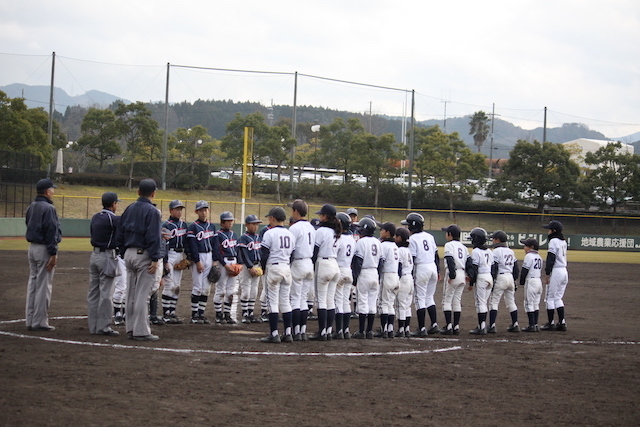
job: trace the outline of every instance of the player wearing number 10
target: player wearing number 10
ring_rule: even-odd
[[[270,310],[269,317],[270,335],[261,339],[262,342],[270,343],[293,342],[292,329],[292,310],[290,300],[290,291],[292,280],[289,262],[292,253],[295,249],[295,238],[291,232],[283,227],[286,216],[284,209],[277,207],[271,209],[267,217],[271,228],[264,234],[261,244],[261,266],[266,272],[265,284],[267,288],[266,297]],[[282,340],[278,334],[278,323],[279,313],[282,313],[285,331]]]

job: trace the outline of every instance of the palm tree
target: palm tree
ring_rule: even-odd
[[[483,144],[486,140],[490,132],[490,128],[488,124],[489,119],[484,111],[475,112],[471,119],[470,124],[470,130],[469,134],[473,135],[474,143],[478,148],[478,152],[480,153]]]

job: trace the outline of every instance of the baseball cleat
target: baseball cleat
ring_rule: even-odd
[[[380,331],[373,334],[373,337],[378,338],[385,338],[385,340],[388,336],[386,332],[385,332]]]
[[[122,315],[117,315],[114,320],[114,325],[119,326],[124,324],[124,319]]]
[[[475,335],[486,335],[487,333],[487,332],[486,328],[484,328],[476,327],[476,328],[470,331],[469,333]]]
[[[347,331],[343,333],[343,336],[345,340],[348,340],[352,338],[351,333]]]
[[[357,331],[354,333],[353,333],[351,337],[354,339],[365,339],[365,334],[363,332]]]
[[[555,331],[563,331],[563,332],[567,331],[567,328],[565,323],[561,323],[556,325]]]
[[[204,324],[211,324],[211,321],[207,318],[204,316],[200,316],[199,319],[199,323]]]
[[[230,324],[237,324],[237,321],[233,318],[231,317],[230,313],[225,313],[224,315],[224,319],[225,323]]]
[[[548,323],[540,327],[540,330],[547,331],[555,331],[556,329],[556,325],[552,323]]]
[[[50,332],[55,330],[56,328],[52,326],[40,326],[32,327],[30,326],[26,328],[30,331],[45,331]]]
[[[421,331],[417,331],[410,334],[411,337],[424,338],[428,336],[428,332],[425,330],[419,330]]]
[[[491,334],[496,334],[497,332],[495,325],[493,326],[492,326],[486,330],[486,333]]]
[[[437,324],[434,324],[432,327],[427,330],[427,334],[430,335],[436,334],[440,332],[440,330]]]
[[[457,325],[456,328],[453,329],[453,334],[456,335],[460,335],[460,329]]]
[[[445,335],[453,335],[454,333],[453,329],[450,329],[444,328],[440,330],[440,334]]]
[[[114,330],[110,328],[108,328],[108,329],[100,331],[99,334],[109,336],[116,337],[114,336],[119,336],[119,332]]]
[[[155,335],[149,334],[151,335],[141,336],[132,336],[132,339],[138,341],[155,341],[159,340],[159,337]]]
[[[189,323],[192,324],[199,324],[199,318],[197,316],[193,316],[193,318],[192,316]]]
[[[160,318],[156,316],[151,316],[150,318],[150,322],[154,325],[164,325],[165,323],[162,318]]]
[[[248,315],[244,315],[242,318],[242,323],[245,324],[250,324],[251,322],[251,320],[249,316]]]
[[[268,316],[266,313],[263,313],[260,318],[261,322],[267,322],[269,321]]]
[[[292,336],[293,340],[294,341],[302,341],[302,339],[301,334],[296,334]]]
[[[539,331],[537,327],[535,326],[527,326],[529,327],[522,328],[521,331],[524,332],[537,332]]]
[[[366,334],[366,339],[372,339],[374,338],[374,334],[373,331],[367,331]]]
[[[317,333],[312,335],[307,339],[314,341],[327,341],[327,336],[326,334],[322,334],[319,332]]]
[[[395,337],[397,338],[401,338],[405,337],[405,335],[404,331],[399,331],[395,333]]]
[[[251,315],[249,316],[250,322],[251,323],[262,323],[262,320],[259,318],[254,317],[256,316]]]
[[[302,341],[308,341],[309,339],[308,335],[305,333],[301,333],[300,336]]]
[[[506,330],[509,332],[513,332],[517,333],[520,332],[520,329],[518,325],[516,324],[511,326]]]
[[[412,335],[413,334],[409,331],[411,330],[405,330],[404,334],[405,338],[410,338]]]
[[[292,335],[290,334],[286,334],[288,335],[283,335],[281,339],[281,342],[288,343],[292,343],[294,340]]]
[[[341,330],[340,332],[335,332],[331,334],[332,339],[341,340],[345,339],[344,338],[344,334]]]
[[[261,342],[266,343],[281,343],[281,340],[279,335],[270,335],[260,339]]]

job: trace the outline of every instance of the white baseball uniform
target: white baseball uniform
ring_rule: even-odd
[[[436,243],[432,235],[424,231],[410,235],[409,241],[409,251],[414,259],[415,269],[415,291],[416,309],[422,309],[435,305],[434,296],[436,289],[438,275],[436,263],[437,249]]]
[[[547,287],[545,302],[548,310],[564,307],[564,303],[562,299],[568,282],[567,261],[567,241],[557,238],[553,238],[549,241],[548,248],[548,252],[555,255],[555,262],[552,269]]]
[[[355,251],[356,241],[352,234],[342,234],[337,254],[337,260],[340,271],[340,278],[336,286],[335,302],[336,308],[336,312],[342,314],[351,312],[350,298],[351,288],[353,281],[353,276],[351,266]]]
[[[541,275],[543,262],[541,257],[537,251],[531,250],[525,256],[522,267],[523,271],[522,275],[525,274],[524,270],[527,269],[524,285],[524,303],[526,312],[534,312],[538,310],[542,292],[542,288]]]
[[[442,303],[443,311],[448,311],[461,312],[461,299],[465,284],[465,269],[467,260],[469,256],[468,250],[459,240],[451,240],[446,243],[444,247],[444,255],[445,261],[450,257],[454,263],[454,273],[455,277],[451,278],[452,273],[449,269],[449,264],[446,262],[444,263],[445,267],[443,297]]]
[[[315,242],[316,229],[306,220],[300,219],[288,228],[295,238],[296,246],[293,252],[293,261],[291,265],[292,283],[290,295],[293,310],[307,310],[307,296],[314,283],[314,268],[312,260]]]
[[[398,273],[399,267],[399,249],[394,240],[381,241],[382,258],[383,261],[382,268],[380,300],[381,306],[381,313],[386,314],[395,315],[395,302],[399,289],[399,277]]]
[[[376,303],[378,292],[378,284],[379,280],[378,267],[382,253],[382,249],[379,240],[372,236],[366,236],[360,238],[356,243],[356,248],[354,256],[362,259],[362,267],[359,275],[357,279],[357,309],[359,314],[376,314]]]
[[[498,246],[493,251],[493,263],[498,265],[498,271],[494,286],[490,296],[489,306],[490,310],[498,310],[499,302],[504,294],[505,304],[510,313],[518,309],[515,300],[515,284],[513,274],[514,263],[516,262],[515,252],[506,246]]]
[[[315,268],[316,274],[316,297],[318,309],[325,309],[330,310],[335,309],[335,297],[336,287],[340,277],[340,270],[337,261],[337,254],[340,237],[336,238],[334,230],[328,227],[321,226],[316,230],[315,241],[315,245],[318,249],[316,264]]]
[[[491,262],[493,258],[490,249],[486,249],[474,248],[471,253],[471,259],[474,266],[477,266],[478,274],[474,288],[474,292],[476,308],[476,313],[488,313],[488,300],[490,295],[493,282],[493,279],[491,275]]]
[[[266,268],[265,281],[267,289],[266,296],[268,305],[272,313],[287,313],[292,311],[290,297],[290,291],[292,280],[291,271],[289,263],[291,256],[296,244],[294,235],[288,230],[281,226],[276,226],[265,232],[261,244],[261,246],[269,250],[269,255],[266,261]]]
[[[413,258],[408,248],[409,247],[399,247],[398,250],[399,258],[399,262],[402,266],[401,276],[399,280],[399,288],[397,296],[398,308],[398,320],[406,320],[407,317],[411,317],[411,305],[413,298],[414,287],[412,274],[413,270]]]

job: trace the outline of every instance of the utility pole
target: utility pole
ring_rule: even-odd
[[[547,121],[547,108],[545,105],[544,110],[544,117],[543,136],[543,145],[545,141],[546,143],[546,139]]]
[[[293,197],[294,189],[294,174],[295,154],[295,150],[297,145],[296,135],[297,125],[297,97],[298,75],[297,70],[294,75],[294,95],[293,106],[292,129],[291,134],[293,139],[296,140],[296,143],[292,146],[291,151],[290,181],[291,197]]]
[[[408,177],[408,201],[407,210],[411,211],[412,207],[412,178],[414,158],[414,138],[415,134],[414,130],[415,118],[415,90],[412,90],[411,107],[411,124],[409,140],[409,154]]]
[[[169,100],[169,87],[170,67],[170,63],[167,63],[166,87],[165,90],[165,108],[164,127],[163,144],[162,167],[162,190],[166,190],[166,181],[167,159],[168,133],[169,129],[168,128],[169,106],[168,104]]]
[[[51,150],[53,146],[53,120],[54,98],[54,85],[55,63],[55,57],[56,55],[54,51],[52,54],[52,65],[51,78],[50,93],[49,110],[48,133],[48,142]],[[47,167],[47,178],[50,178],[51,166],[50,162]]]
[[[441,101],[444,103],[444,114],[443,127],[443,131],[446,135],[446,121],[447,115],[446,111],[447,103],[449,101],[443,100],[445,101]]]
[[[495,110],[495,103],[493,103],[492,111],[491,116],[491,136],[490,145],[489,174],[489,178],[491,179],[493,175],[493,152],[494,146],[493,148],[494,140],[494,129],[495,115],[496,117]]]

